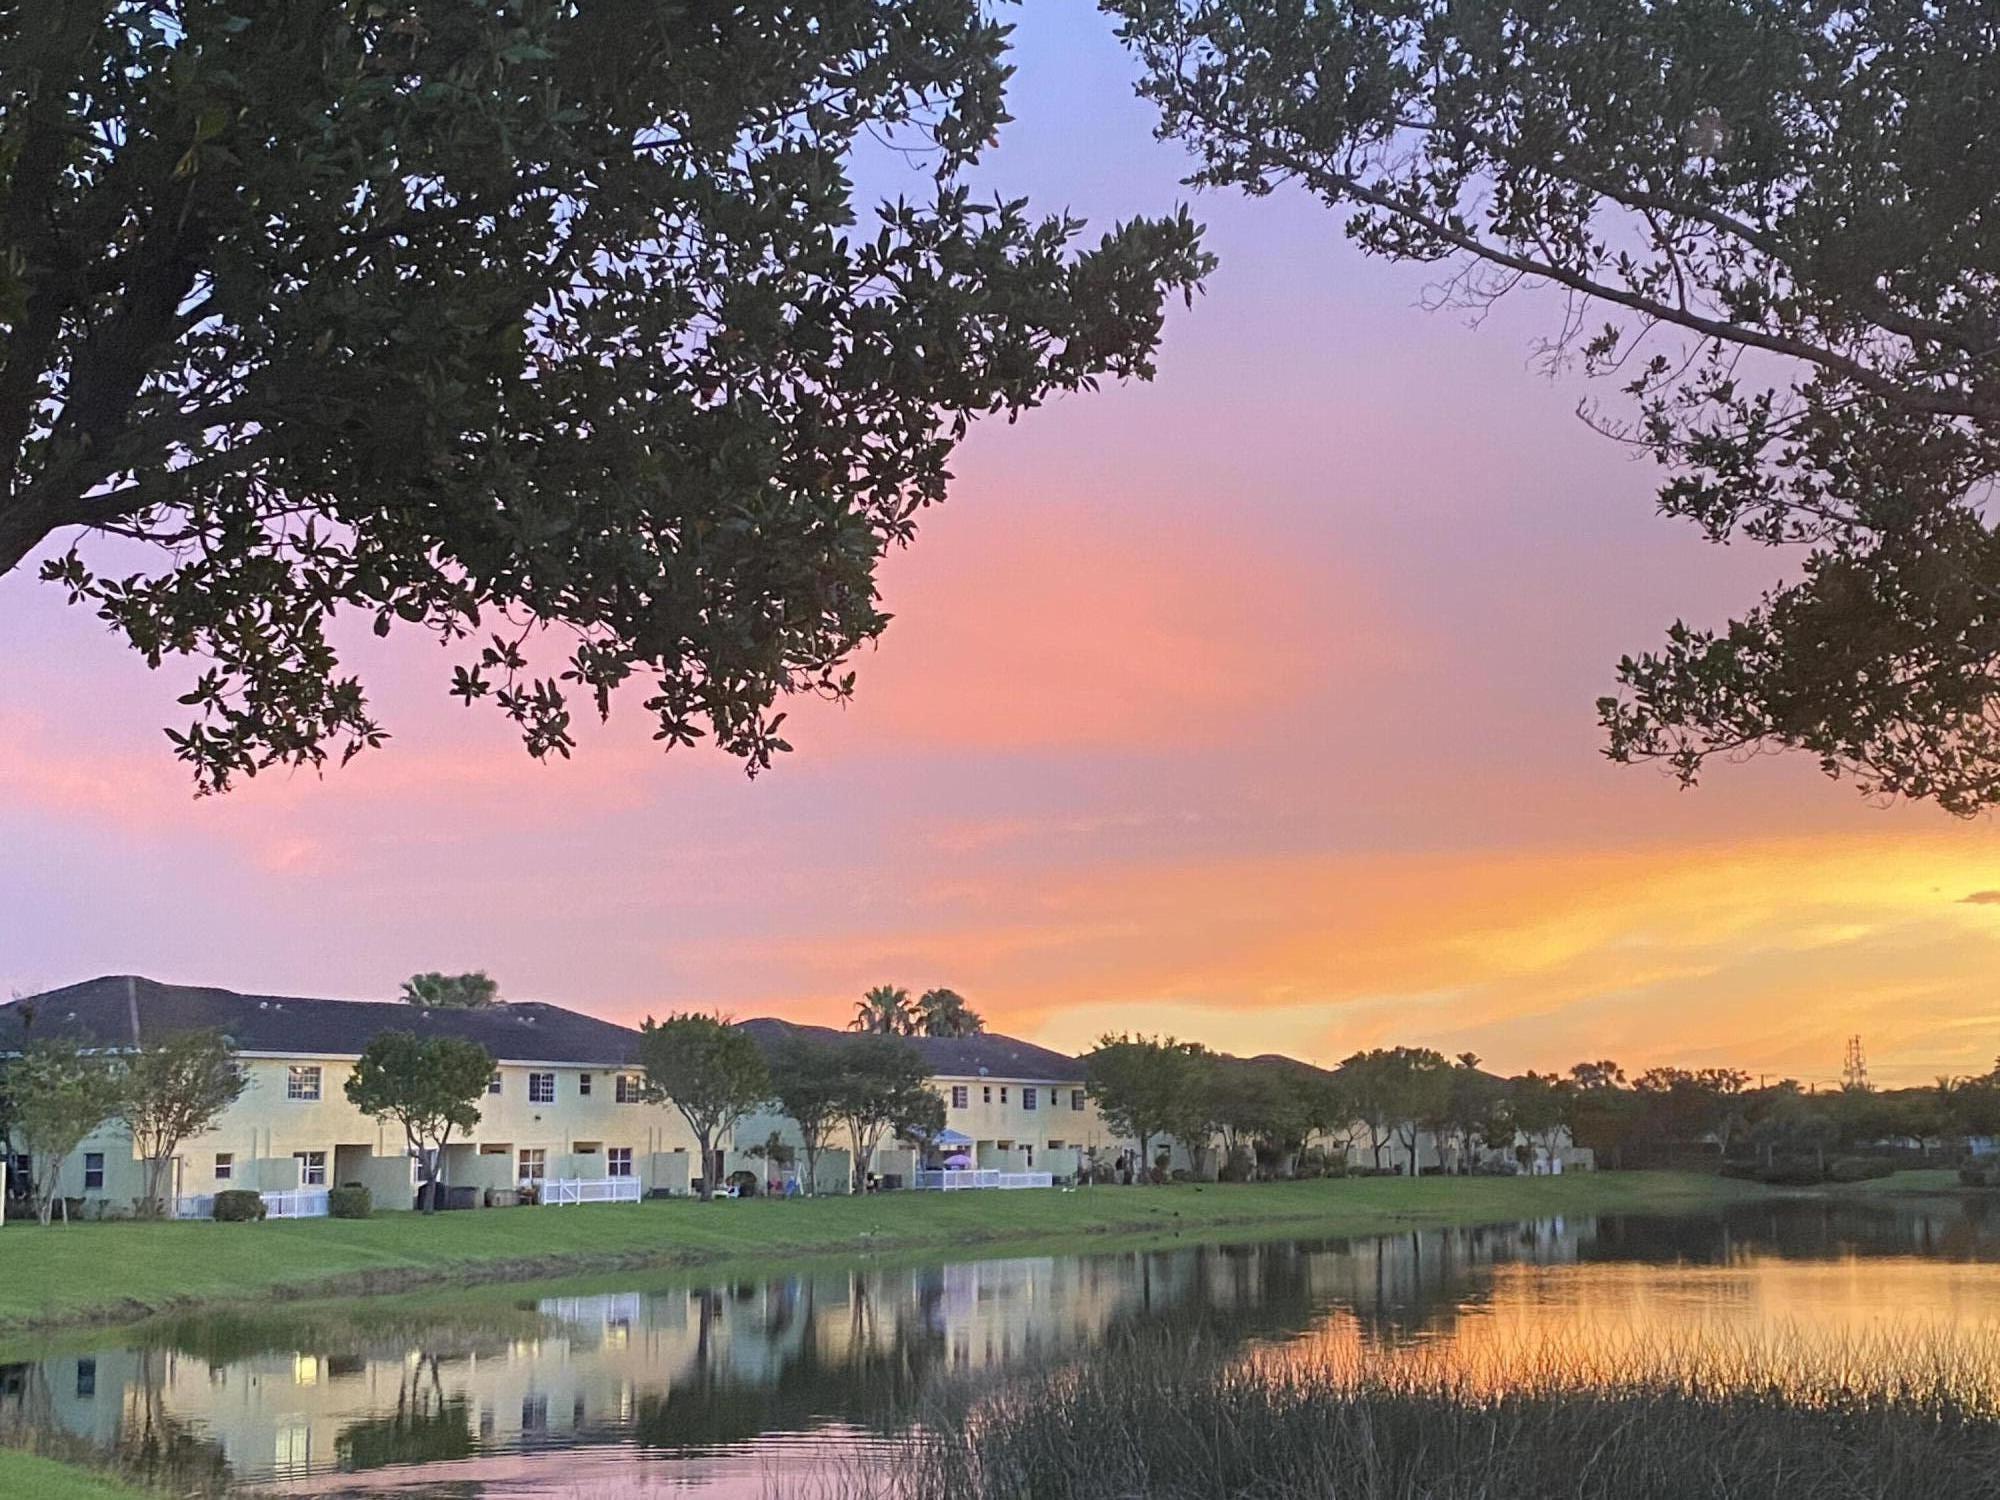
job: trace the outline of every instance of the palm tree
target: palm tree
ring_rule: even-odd
[[[918,1000],[916,1008],[917,1025],[923,1035],[930,1037],[965,1037],[983,1034],[985,1030],[983,1018],[971,1009],[963,997],[948,988],[936,988],[925,992]]]
[[[915,1033],[916,1021],[906,988],[879,985],[870,989],[857,1005],[856,1014],[848,1029],[858,1032],[870,1032],[896,1036],[907,1036]]]

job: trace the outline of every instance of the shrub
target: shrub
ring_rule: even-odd
[[[213,1219],[219,1222],[241,1222],[260,1221],[266,1217],[266,1206],[260,1194],[252,1190],[232,1189],[219,1192],[214,1196]]]
[[[1895,1163],[1887,1158],[1875,1157],[1842,1157],[1834,1159],[1829,1165],[1828,1178],[1835,1182],[1852,1182],[1882,1178],[1891,1175],[1895,1169]]]
[[[328,1190],[328,1209],[330,1217],[342,1219],[364,1219],[369,1217],[372,1211],[372,1198],[368,1187],[356,1184],[350,1184]]]
[[[2000,1186],[2000,1159],[1986,1158],[1968,1161],[1959,1168],[1959,1180],[1964,1185],[1978,1187],[1991,1187]]]

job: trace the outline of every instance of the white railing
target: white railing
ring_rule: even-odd
[[[327,1188],[261,1193],[267,1218],[303,1218],[326,1217],[329,1213]],[[214,1194],[200,1194],[178,1197],[174,1200],[174,1218],[179,1219],[212,1219],[214,1211]]]
[[[276,1192],[265,1192],[260,1195],[265,1205],[267,1219],[327,1217],[329,1213],[328,1189],[322,1188],[301,1188],[295,1190]]]
[[[539,1202],[544,1205],[566,1205],[601,1202],[619,1202],[636,1203],[642,1200],[638,1177],[608,1177],[593,1179],[548,1179],[540,1184]]]
[[[920,1190],[1009,1189],[1048,1188],[1053,1186],[1053,1174],[1046,1172],[1007,1172],[991,1169],[945,1169],[941,1170],[920,1170],[914,1174],[913,1186]]]

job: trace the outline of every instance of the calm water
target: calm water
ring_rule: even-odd
[[[33,1363],[0,1365],[0,1423],[43,1425],[150,1460],[186,1487],[235,1485],[292,1494],[488,1497],[753,1496],[811,1489],[813,1479],[862,1463],[928,1394],[957,1379],[1081,1358],[1107,1338],[1145,1323],[1200,1321],[1261,1356],[1308,1349],[1372,1360],[1448,1360],[1504,1385],[1514,1362],[1549,1343],[1772,1336],[1833,1342],[1893,1330],[2000,1331],[2000,1213],[1988,1222],[1983,1201],[1911,1200],[1874,1204],[1788,1201],[1701,1219],[1597,1218],[1377,1237],[829,1271],[744,1282],[636,1280],[615,1289],[449,1304],[364,1311],[365,1323],[281,1308],[268,1318],[207,1320]]]

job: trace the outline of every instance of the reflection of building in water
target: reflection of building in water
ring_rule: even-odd
[[[1128,1275],[1090,1261],[1044,1258],[864,1273],[830,1272],[764,1281],[545,1301],[538,1333],[470,1347],[428,1349],[419,1335],[409,1348],[335,1354],[273,1350],[220,1361],[170,1348],[120,1349],[11,1367],[0,1400],[13,1416],[115,1447],[167,1426],[195,1435],[242,1480],[280,1479],[328,1469],[459,1458],[484,1450],[606,1442],[638,1436],[649,1445],[679,1449],[745,1440],[774,1426],[800,1431],[841,1413],[863,1414],[882,1397],[905,1397],[944,1369],[975,1370],[1073,1352],[1090,1344],[1138,1293]]]

